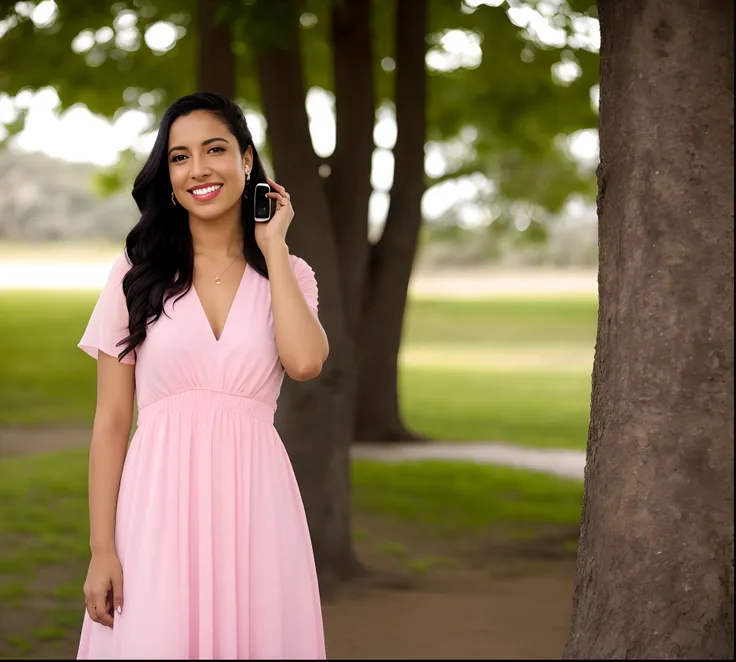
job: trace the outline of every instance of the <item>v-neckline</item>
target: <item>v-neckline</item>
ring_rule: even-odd
[[[195,286],[193,280],[191,287],[199,309],[201,311],[204,322],[210,333],[209,334],[216,344],[220,343],[226,332],[231,315],[245,279],[246,273],[249,269],[249,265],[246,263],[243,273],[241,275],[238,285],[227,312],[220,336],[216,336]]]

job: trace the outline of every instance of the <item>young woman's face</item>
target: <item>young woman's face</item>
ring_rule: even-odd
[[[169,135],[168,156],[170,179],[176,201],[194,216],[204,219],[214,219],[229,211],[241,201],[244,189],[246,175],[252,168],[252,152],[250,147],[241,156],[237,140],[218,117],[206,111],[194,111],[188,115],[177,118],[172,124]]]

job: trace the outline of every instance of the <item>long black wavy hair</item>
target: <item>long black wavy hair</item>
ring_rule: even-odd
[[[252,202],[256,183],[266,183],[266,173],[257,152],[243,110],[231,100],[215,93],[195,93],[176,99],[165,112],[160,122],[157,137],[149,157],[135,180],[132,195],[141,213],[141,218],[128,234],[126,241],[126,254],[131,266],[122,283],[129,316],[128,336],[117,345],[123,347],[119,359],[134,351],[145,340],[148,326],[156,321],[164,311],[164,303],[172,297],[185,295],[192,286],[194,255],[187,211],[179,205],[173,205],[171,199],[172,188],[170,180],[168,162],[168,145],[170,129],[176,119],[196,111],[207,111],[217,116],[237,139],[242,154],[251,146],[253,158],[250,180],[246,186],[247,201],[240,205],[244,240],[243,252],[248,266],[267,278],[268,274],[265,259],[255,240],[254,208]]]

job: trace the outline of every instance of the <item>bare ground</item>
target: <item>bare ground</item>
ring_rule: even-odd
[[[358,513],[354,519],[356,550],[361,561],[372,571],[370,575],[342,586],[322,601],[329,659],[553,659],[561,657],[570,617],[575,556],[564,550],[563,541],[571,538],[571,532],[550,529],[540,541],[511,541],[496,533],[472,537],[438,538],[416,526]],[[49,429],[0,429],[0,456],[50,451],[87,443],[89,428],[70,427]],[[37,626],[40,612],[50,606],[41,599],[24,601],[20,608],[0,604],[0,657],[11,658],[19,653],[10,644],[15,633],[30,631]],[[74,659],[78,634],[73,625],[63,640],[40,644],[27,654],[37,659]],[[53,567],[36,580],[42,587],[74,581],[83,568]]]

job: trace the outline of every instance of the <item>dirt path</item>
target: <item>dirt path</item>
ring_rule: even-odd
[[[500,442],[431,442],[421,443],[413,442],[404,444],[398,443],[389,445],[364,443],[355,445],[352,451],[353,457],[390,462],[396,462],[434,459],[443,461],[462,460],[542,471],[566,478],[583,479],[585,463],[585,451],[526,448]],[[89,427],[74,427],[44,428],[0,428],[0,458],[34,453],[55,451],[87,444],[90,436]]]
[[[569,623],[575,558],[553,537],[550,544],[486,539],[438,539],[413,526],[357,513],[353,528],[362,534],[356,538],[356,551],[361,561],[373,571],[369,577],[349,583],[323,601],[324,621],[329,659],[551,659],[560,658]],[[88,443],[90,431],[87,426],[31,430],[0,428],[0,455],[7,456],[59,450]],[[6,613],[0,604],[0,657],[10,657],[13,652],[1,643],[10,633],[33,629],[39,618],[31,605]],[[31,652],[33,658],[74,659],[78,634],[73,628],[65,640],[54,646],[42,644]]]
[[[343,595],[324,603],[324,616],[329,658],[338,659],[560,659],[570,620],[574,566],[571,558],[551,560],[515,557],[513,550],[489,550],[482,560],[459,549],[446,549],[447,558],[456,562],[451,568],[431,570],[413,579],[414,587],[407,590],[346,588]],[[357,545],[360,558],[375,569],[389,564],[365,542]],[[400,537],[409,553],[426,553],[433,543],[416,536],[413,543],[407,539],[412,535],[405,531]],[[380,524],[367,528],[374,536]]]
[[[46,452],[60,451],[84,445],[90,442],[91,426],[75,426],[71,425],[46,428],[24,428],[0,427],[0,458]]]

